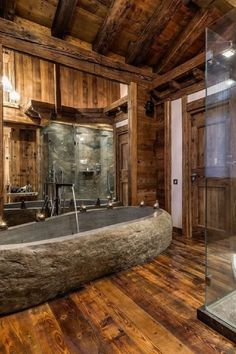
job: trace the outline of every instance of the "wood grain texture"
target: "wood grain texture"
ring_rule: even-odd
[[[118,34],[127,15],[127,11],[131,8],[132,2],[134,0],[114,0],[112,5],[101,27],[98,32],[97,36],[93,44],[93,49],[98,52],[104,55],[108,52],[114,40]]]
[[[181,5],[181,1],[177,0],[167,0],[162,2],[160,6],[158,3],[158,5],[149,21],[141,33],[139,37],[135,42],[131,43],[126,58],[126,62],[130,64],[140,64],[144,62],[146,57],[148,54],[150,48],[154,41],[154,38],[160,34],[167,25],[171,18]]]
[[[0,352],[4,354],[10,353],[25,354],[77,353],[90,354],[125,354],[151,354],[198,353],[211,354],[223,353],[232,354],[236,352],[236,346],[196,319],[196,309],[204,303],[204,268],[205,256],[204,243],[202,239],[188,240],[176,235],[171,246],[161,255],[152,262],[89,284],[83,290],[75,292],[64,298],[58,299],[44,305],[0,319],[1,338],[0,343]],[[216,256],[215,261],[216,270],[218,262]]]
[[[171,68],[177,64],[192,45],[204,32],[206,27],[211,27],[212,23],[216,21],[217,16],[219,16],[219,12],[215,9],[209,9],[205,10],[199,10],[186,27],[175,40],[175,42],[170,44],[170,48],[164,56],[160,63],[156,67],[156,72],[168,72]]]
[[[14,23],[1,19],[0,20],[0,38],[3,45],[16,50],[38,56],[42,58],[63,64],[70,67],[118,81],[128,83],[132,81],[139,82],[152,81],[152,73],[145,69],[141,69],[121,62],[115,61],[111,58],[106,57],[94,52],[79,47],[75,45],[57,38],[52,37],[38,32],[31,32]]]
[[[3,126],[3,86],[1,81],[0,86],[0,218],[4,217],[3,216],[4,198],[4,148],[3,143],[4,139]],[[3,73],[3,49],[1,45],[0,46],[0,77],[2,77]]]
[[[68,33],[70,24],[73,17],[76,6],[78,2],[78,0],[59,0],[57,7],[51,30],[52,36],[59,37],[57,38],[62,38]]]

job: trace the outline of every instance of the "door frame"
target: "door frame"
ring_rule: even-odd
[[[127,134],[128,142],[128,147],[129,145],[128,125],[129,124],[126,124],[122,126],[117,128],[115,124],[114,134],[115,142],[114,146],[115,150],[115,182],[116,196],[120,201],[120,175],[119,177],[120,172],[118,167],[119,165],[119,137],[125,134]],[[130,182],[129,171],[129,167],[128,169],[128,189],[129,187]],[[128,205],[129,203],[129,191],[127,196],[128,200]],[[129,166],[129,159],[128,161],[128,168]]]
[[[203,110],[205,111],[205,97],[189,103],[187,101],[187,96],[184,96],[182,100],[182,135],[183,139],[182,142],[182,171],[183,175],[182,190],[182,233],[184,237],[191,238],[192,236],[192,195],[191,170],[191,122],[190,118],[192,114],[194,114]]]

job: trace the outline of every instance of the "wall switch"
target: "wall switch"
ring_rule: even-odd
[[[178,179],[173,179],[173,184],[176,185],[178,184]]]

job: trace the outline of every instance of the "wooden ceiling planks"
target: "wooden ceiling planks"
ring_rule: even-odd
[[[32,27],[40,25],[44,34],[51,31],[53,35],[73,43],[77,41],[79,48],[81,42],[83,48],[92,49],[115,60],[123,62],[126,57],[126,62],[143,68],[148,66],[162,74],[192,58],[204,49],[204,27],[217,18],[216,10],[211,17],[209,6],[216,6],[223,14],[232,9],[234,0],[111,0],[33,0],[0,0],[0,5],[4,2],[8,4],[15,2],[15,13],[14,22],[20,23],[26,21],[31,21]],[[0,16],[4,17],[2,11]]]
[[[93,44],[93,49],[98,52],[104,55],[107,54],[116,36],[119,32],[122,26],[127,14],[127,12],[131,7],[133,0],[115,0],[108,13],[103,23]]]
[[[14,20],[16,4],[16,0],[1,0],[0,3],[0,15],[4,18],[8,20],[14,21],[12,20]]]
[[[170,20],[175,13],[180,8],[181,4],[181,0],[165,0],[167,1],[162,1],[161,5],[157,7],[155,11],[145,27],[139,37],[136,41],[130,44],[126,58],[126,62],[129,64],[140,64],[144,62],[151,46],[154,40],[154,37],[161,33],[167,25]]]
[[[78,0],[59,0],[56,12],[54,18],[51,30],[52,36],[59,37],[57,38],[62,38],[67,34],[68,34],[70,26]]]
[[[210,8],[205,10],[201,9],[197,12],[188,25],[180,34],[176,39],[172,46],[169,49],[166,54],[162,59],[160,63],[157,68],[156,72],[164,72],[168,71],[171,67],[176,66],[180,60],[196,41],[204,32],[205,28],[213,24],[219,16],[219,12],[215,9]]]

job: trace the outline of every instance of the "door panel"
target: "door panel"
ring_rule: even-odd
[[[124,132],[122,133],[117,135],[117,169],[118,167],[117,175],[118,197],[120,201],[121,201],[124,206],[128,205],[128,158],[129,154],[128,143],[128,132]]]
[[[205,107],[189,111],[190,127],[190,143],[191,199],[191,211],[192,229],[193,235],[200,234],[204,236],[206,220],[208,230],[216,235],[221,234],[223,237],[227,228],[227,218],[225,214],[227,210],[227,203],[229,192],[228,168],[225,164],[225,155],[228,151],[226,138],[227,122],[227,116],[225,106],[222,111],[224,115],[219,114],[218,108],[211,107],[208,111],[208,124],[207,129],[205,123]],[[206,134],[208,134],[207,145],[207,157],[205,156],[206,146],[205,144]],[[207,184],[207,196],[206,193],[206,182]],[[205,170],[207,174],[205,177]]]

